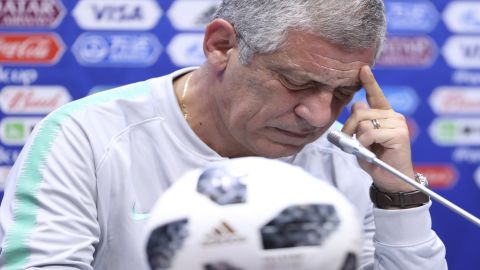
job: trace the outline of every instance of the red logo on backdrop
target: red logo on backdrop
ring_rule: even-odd
[[[431,38],[424,36],[420,36],[402,37],[396,36],[387,38],[381,54],[377,62],[378,66],[409,67],[426,67],[431,65],[434,61],[437,55],[437,48],[435,43]]]
[[[0,63],[15,64],[53,64],[58,60],[63,52],[63,44],[57,35],[53,34],[21,33],[14,33],[10,34],[4,33],[0,35]]]
[[[458,175],[457,174],[456,169],[452,166],[448,164],[434,164],[430,165],[415,165],[414,170],[419,173],[423,174],[427,177],[430,187],[435,188],[450,188],[454,185],[457,180]]]
[[[26,27],[31,26],[36,27],[40,27],[44,26],[49,27],[53,27],[58,24],[65,12],[63,5],[57,0],[0,0],[0,26],[11,26]]]
[[[23,114],[47,114],[71,100],[71,98],[67,90],[63,86],[55,85],[47,85],[45,86],[8,86],[2,89],[0,93],[0,108],[4,113]]]

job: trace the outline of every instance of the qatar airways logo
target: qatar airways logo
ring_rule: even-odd
[[[418,68],[426,68],[431,66],[437,57],[437,48],[435,43],[429,36],[392,36],[387,39],[377,62],[378,67],[389,68],[387,67]]]
[[[63,52],[63,43],[57,35],[49,33],[2,33],[0,36],[0,63],[15,64],[52,64],[58,61]]]
[[[440,87],[434,90],[429,99],[430,105],[435,113],[440,114],[480,114],[480,87]]]
[[[443,15],[444,20],[447,26],[452,32],[463,33],[480,33],[480,3],[472,1],[467,2],[465,1],[451,1],[446,8]]]
[[[79,26],[85,29],[94,30],[148,30],[152,28],[156,25],[162,14],[162,11],[155,0],[117,0],[113,1],[97,0],[83,0],[78,2],[73,11],[73,15]]]
[[[454,36],[449,38],[443,48],[443,54],[445,58],[449,65],[455,68],[480,68],[480,36]]]
[[[65,9],[60,0],[0,0],[0,26],[15,27],[48,27],[52,28],[58,25],[65,13]]]
[[[3,88],[0,94],[0,107],[3,112],[9,114],[47,114],[70,101],[71,98],[67,90],[62,86],[50,85],[52,86],[8,86]]]

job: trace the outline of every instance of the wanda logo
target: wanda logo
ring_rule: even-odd
[[[51,34],[8,34],[0,34],[0,63],[17,64],[52,64],[57,62],[63,52],[63,44],[57,35]]]

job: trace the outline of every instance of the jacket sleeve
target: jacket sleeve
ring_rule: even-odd
[[[11,171],[7,180],[6,193],[0,209],[0,240],[1,246],[0,263],[1,269],[91,269],[95,247],[99,240],[100,230],[97,220],[96,201],[96,188],[94,162],[88,138],[77,123],[67,116],[58,113],[49,116],[38,124]]]
[[[402,270],[427,269],[446,270],[448,267],[445,258],[445,248],[442,242],[436,234],[431,228],[431,219],[429,211],[431,203],[420,207],[398,210],[385,210],[372,207],[372,215],[368,216],[368,223],[365,227],[365,233],[367,238],[366,245],[364,252],[363,264],[360,269],[369,270]],[[366,259],[373,254],[373,259]]]

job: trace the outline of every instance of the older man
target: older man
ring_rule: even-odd
[[[391,109],[370,69],[381,48],[386,29],[383,4],[380,0],[311,0],[295,1],[273,0],[224,0],[212,22],[205,28],[204,47],[206,61],[201,67],[184,69],[165,76],[122,87],[70,103],[48,116],[37,127],[11,172],[0,214],[1,264],[6,269],[34,268],[89,269],[138,269],[147,267],[141,239],[148,213],[156,200],[169,185],[186,171],[231,157],[254,156],[277,158],[302,167],[313,175],[334,185],[357,206],[358,213],[363,219],[366,238],[360,269],[446,269],[444,245],[431,229],[429,198],[374,166],[360,162],[330,145],[325,139],[326,133],[335,126],[336,119],[355,93],[364,87],[369,104],[355,103],[350,117],[343,127],[343,131],[358,138],[360,142],[376,153],[378,157],[411,177],[422,178],[413,171],[408,132],[404,117]],[[386,195],[399,198],[407,204],[378,200]],[[368,198],[370,188],[376,205]]]

